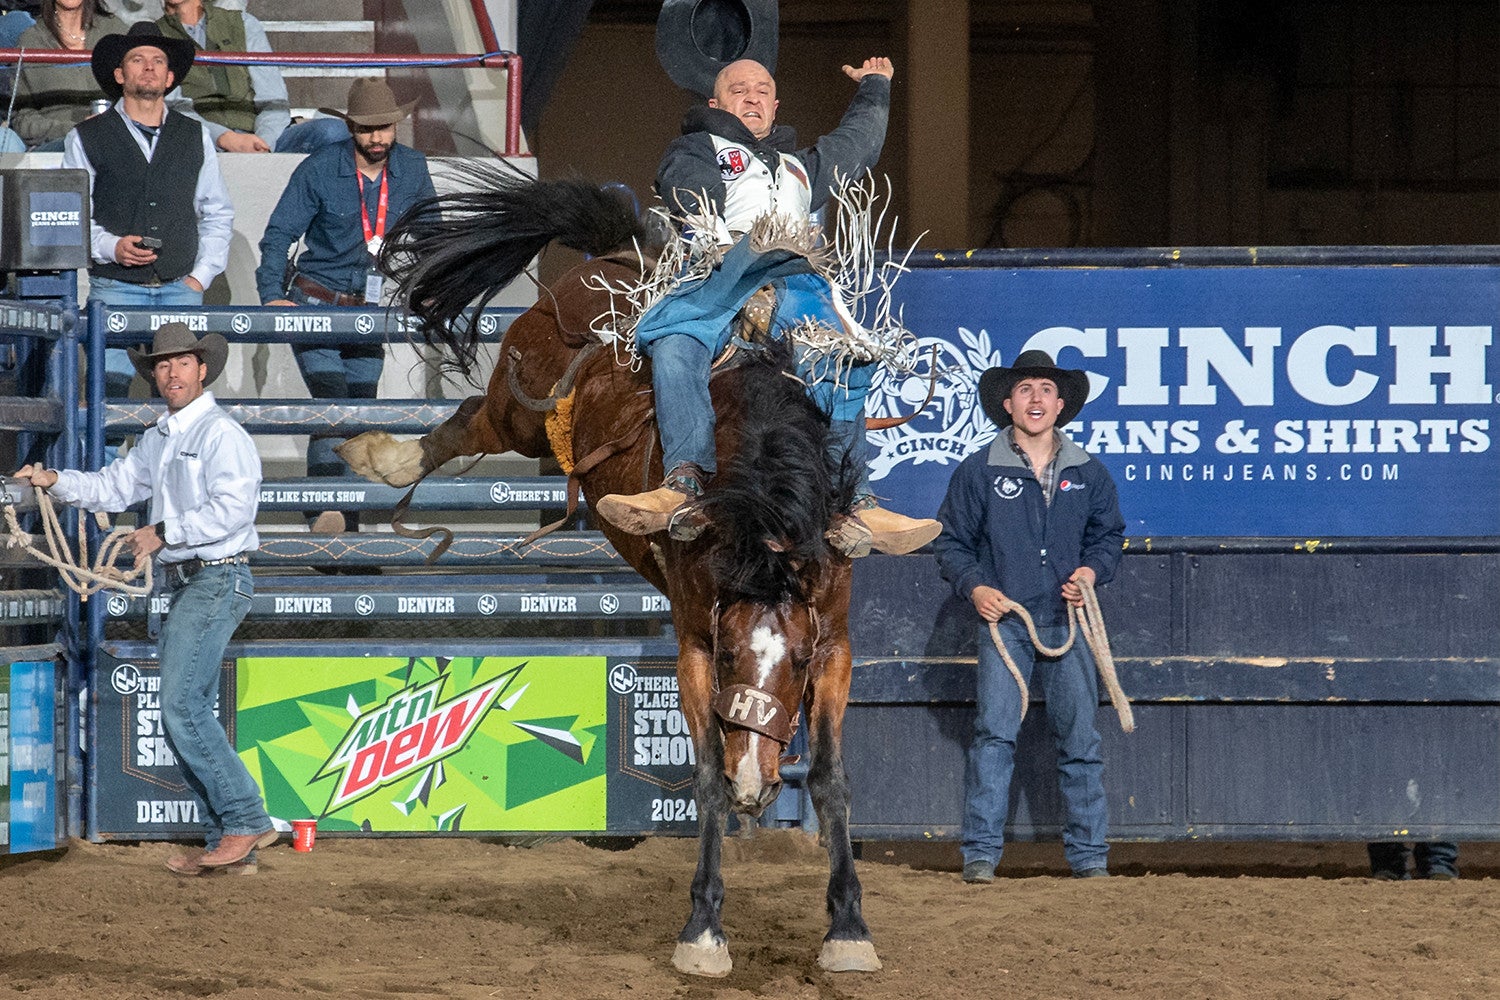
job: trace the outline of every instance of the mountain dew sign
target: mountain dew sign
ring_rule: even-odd
[[[238,661],[237,738],[239,751],[262,786],[270,814],[287,819],[317,817],[323,830],[434,832],[604,830],[606,818],[606,660],[601,657],[247,657]]]

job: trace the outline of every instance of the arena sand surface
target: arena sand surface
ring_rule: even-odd
[[[681,1000],[986,998],[1348,998],[1486,998],[1500,996],[1500,846],[1465,845],[1461,882],[1382,883],[1367,879],[1362,845],[1116,845],[1112,866],[1125,877],[1083,881],[1064,877],[1058,844],[1014,844],[994,885],[961,884],[952,845],[864,845],[864,908],[886,968],[873,975],[825,974],[814,963],[822,934],[826,855],[799,832],[765,831],[726,844],[726,921],[736,968],[723,980],[686,979],[670,967],[673,940],[685,916],[696,845],[666,838],[615,851],[568,840],[525,849],[471,840],[323,840],[307,855],[273,847],[256,877],[175,878],[161,867],[169,845],[74,845],[49,855],[0,862],[0,996],[37,1000],[304,997],[403,998],[677,998]]]

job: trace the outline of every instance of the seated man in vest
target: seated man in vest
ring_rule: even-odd
[[[307,153],[323,145],[348,138],[342,123],[336,119],[314,119],[291,126],[288,94],[279,69],[273,66],[203,65],[196,66],[179,82],[180,88],[171,101],[173,108],[204,123],[219,150],[227,152],[278,152]],[[166,36],[189,41],[197,50],[233,52],[272,52],[265,29],[255,16],[200,0],[165,0],[165,13],[156,23]]]
[[[82,122],[66,135],[62,167],[87,170],[92,183],[90,302],[156,308],[201,304],[205,288],[226,268],[234,216],[213,145],[201,124],[166,108],[164,97],[191,65],[194,53],[189,42],[163,37],[154,24],[141,21],[124,34],[106,35],[94,47],[90,66],[100,87],[115,103],[112,109]],[[106,393],[111,396],[126,396],[135,371],[124,350],[112,349],[106,355]]]
[[[655,187],[669,211],[701,230],[694,242],[731,247],[706,281],[683,284],[645,312],[634,329],[635,348],[650,359],[666,476],[661,488],[634,496],[606,495],[598,505],[599,514],[633,535],[665,531],[683,541],[702,530],[689,505],[716,470],[713,409],[709,393],[710,366],[730,342],[734,317],[765,278],[776,293],[765,328],[778,336],[808,320],[841,326],[827,279],[809,272],[764,275],[749,257],[746,235],[764,216],[775,216],[794,227],[808,224],[812,213],[828,202],[839,179],[857,177],[875,166],[885,139],[893,66],[882,56],[842,69],[859,87],[839,126],[808,149],[796,150],[793,130],[774,124],[778,103],[774,77],[762,63],[746,58],[725,65],[714,78],[708,106],[692,107],[660,164]],[[913,519],[878,506],[865,480],[849,516],[829,538],[847,556],[865,555],[872,548],[896,554],[912,551],[936,537],[942,526],[930,519]],[[843,386],[815,385],[814,398],[832,411],[834,433],[864,468],[863,401],[874,366],[856,368]]]

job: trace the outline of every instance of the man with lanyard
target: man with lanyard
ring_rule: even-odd
[[[1099,736],[1095,723],[1099,703],[1096,670],[1080,639],[1058,658],[1039,654],[1019,616],[1005,613],[1010,601],[1021,605],[1034,619],[1040,642],[1056,650],[1068,639],[1068,605],[1082,605],[1082,581],[1103,586],[1112,578],[1121,559],[1124,526],[1112,477],[1102,464],[1057,430],[1079,414],[1090,392],[1087,372],[1059,369],[1044,351],[1022,351],[1011,368],[995,367],[983,372],[977,389],[982,409],[1001,430],[990,445],[964,460],[953,475],[938,514],[944,529],[932,547],[943,575],[977,613],[978,653],[974,730],[964,777],[965,808],[961,831],[965,882],[990,883],[1002,851],[1017,740],[1022,720],[1020,692],[992,638],[988,623],[998,622],[1000,636],[1030,690],[1040,690],[1057,755],[1058,783],[1066,809],[1065,856],[1076,877],[1107,876],[1107,810]]]
[[[751,254],[745,234],[763,216],[774,214],[797,226],[828,201],[838,177],[855,178],[874,166],[884,142],[894,67],[889,59],[878,57],[841,69],[860,85],[839,126],[810,148],[794,152],[795,132],[774,122],[778,103],[773,75],[760,61],[742,58],[723,67],[715,76],[707,105],[692,108],[660,164],[656,186],[669,212],[708,232],[725,252],[723,261],[706,280],[675,289],[642,316],[634,331],[636,348],[651,359],[654,396],[667,478],[658,489],[632,496],[612,495],[600,499],[599,514],[627,532],[643,535],[666,530],[674,539],[691,539],[701,528],[689,505],[716,470],[713,409],[708,389],[710,366],[730,342],[733,317],[761,285],[772,285],[777,297],[767,329],[777,337],[809,318],[837,328],[844,323],[834,305],[827,280],[813,273],[803,257],[771,264]],[[907,553],[932,540],[941,528],[935,520],[915,519],[878,507],[864,477],[848,520],[829,539],[848,555],[864,555],[872,547],[888,553]],[[843,387],[814,386],[814,398],[832,411],[834,435],[865,471],[863,401],[873,371],[858,366]]]
[[[234,214],[211,140],[200,124],[165,107],[164,96],[193,64],[192,44],[163,37],[153,23],[134,23],[126,34],[106,35],[92,51],[91,68],[100,88],[115,101],[113,110],[85,120],[66,134],[62,167],[87,170],[92,187],[90,302],[154,308],[201,305],[205,288],[226,268]],[[136,372],[122,349],[106,351],[106,394],[125,397]]]
[[[380,78],[360,78],[352,84],[346,111],[322,110],[345,120],[349,136],[341,143],[325,146],[308,156],[293,172],[260,240],[260,264],[255,275],[261,303],[271,306],[357,306],[380,303],[384,281],[374,262],[388,226],[416,203],[436,195],[424,155],[395,141],[396,127],[417,102],[399,105],[390,87]],[[300,343],[292,348],[313,398],[375,398],[383,364],[385,347],[378,343],[327,347]],[[344,439],[316,435],[309,443],[308,475],[339,476],[349,472],[333,450]],[[319,531],[342,531],[348,515],[326,510],[314,525]],[[307,247],[290,267],[288,251],[303,238]]]
[[[256,784],[214,714],[226,644],[250,607],[254,589],[247,554],[259,547],[255,521],[261,473],[260,460],[250,436],[217,403],[206,387],[222,372],[228,347],[223,337],[210,333],[198,341],[184,323],[165,323],[157,330],[150,352],[128,351],[132,362],[166,400],[167,414],[142,433],[135,448],[98,472],[55,471],[29,464],[15,474],[58,499],[94,511],[119,512],[149,498],[148,521],[129,535],[127,543],[139,564],[155,556],[172,597],[159,639],[162,719],[168,743],[190,788],[204,805],[207,851],[168,859],[168,868],[184,876],[226,870],[246,875],[254,871],[253,852],[278,838]]]

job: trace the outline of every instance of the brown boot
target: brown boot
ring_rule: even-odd
[[[856,509],[853,515],[869,529],[872,537],[871,543],[876,550],[888,554],[907,554],[929,543],[941,533],[942,525],[934,519],[916,519],[874,505],[861,509]]]
[[[675,526],[673,516],[687,503],[702,495],[706,474],[693,463],[685,463],[671,469],[661,486],[649,492],[633,495],[610,494],[600,499],[595,508],[601,516],[620,529],[634,535],[647,535],[668,530],[669,524],[675,527],[671,537],[679,540],[690,540],[702,531],[702,525],[692,532],[687,519],[678,518]]]

